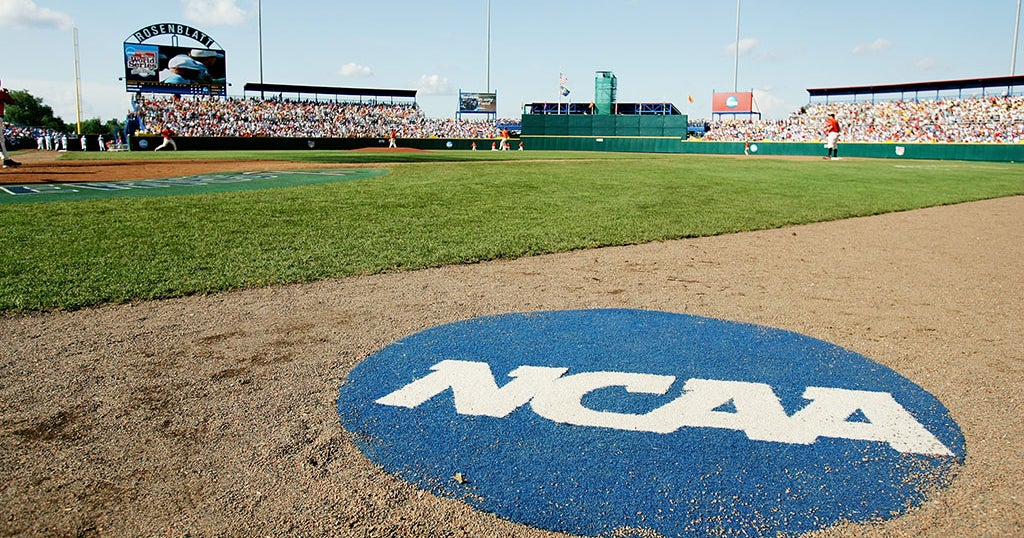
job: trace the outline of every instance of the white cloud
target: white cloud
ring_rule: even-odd
[[[759,40],[755,38],[744,38],[739,40],[738,46],[740,55],[747,55],[759,44]],[[735,55],[737,48],[737,44],[734,42],[729,44],[725,48],[725,54],[730,56]]]
[[[373,72],[371,68],[354,63],[349,63],[342,66],[339,72],[340,75],[348,77],[358,77],[363,78],[372,76]]]
[[[776,94],[773,88],[753,89],[754,97],[755,107],[765,118],[786,118],[800,106],[786,102]]]
[[[428,95],[443,95],[452,93],[448,79],[439,75],[422,75],[415,86],[418,91]]]
[[[926,57],[920,59],[915,62],[915,67],[925,70],[931,70],[941,67],[936,59],[930,57]]]
[[[858,44],[853,50],[853,54],[861,54],[886,51],[892,47],[892,42],[884,38],[879,38],[869,43]]]
[[[235,26],[240,25],[247,21],[251,14],[238,6],[236,0],[181,0],[184,17],[191,22],[201,23],[205,25],[218,25]]]
[[[0,27],[25,28],[56,28],[65,30],[74,27],[74,21],[68,14],[39,6],[32,0],[0,0]]]
[[[755,58],[760,61],[765,62],[777,63],[785,61],[787,57],[784,53],[776,51],[769,51],[758,54]]]

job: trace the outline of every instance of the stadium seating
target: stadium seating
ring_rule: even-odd
[[[768,141],[791,142],[817,141],[822,138],[825,117],[833,112],[843,127],[842,140],[855,142],[942,143],[1024,143],[1024,95],[910,101],[892,101],[849,103],[816,103],[805,106],[785,120],[733,120],[709,122],[703,139],[711,141]]]

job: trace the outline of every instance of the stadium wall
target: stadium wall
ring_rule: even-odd
[[[389,142],[383,138],[285,138],[263,137],[174,137],[175,142],[179,150],[207,150],[211,151],[232,150],[304,150],[308,149],[327,150],[353,150],[371,148],[387,148]],[[474,140],[480,150],[489,149],[489,143],[498,139],[429,138],[431,139],[397,139],[396,143],[401,148],[410,148],[428,150],[457,149],[470,150]],[[160,136],[136,136],[130,142],[130,149],[134,151],[151,151],[163,142]]]
[[[840,141],[839,152],[841,157],[978,161],[1005,162],[1024,162],[1024,144],[940,143],[865,143]],[[755,142],[751,145],[757,149],[751,154],[758,155],[791,156],[825,156],[825,150],[822,142],[792,143],[764,142]],[[676,152],[692,154],[725,154],[742,155],[744,151],[744,142],[717,142],[689,141],[678,144]]]
[[[743,155],[744,142],[708,142],[697,139],[687,139],[687,115],[616,115],[610,116],[525,114],[522,118],[522,139],[527,149],[540,150],[603,151],[730,155]],[[840,142],[840,155],[844,157],[1024,162],[1024,144],[955,144],[917,143],[913,144]],[[822,142],[791,143],[779,142],[752,142],[753,155],[798,156],[824,156],[825,152]]]
[[[711,142],[685,139],[679,136],[530,135],[524,132],[521,138],[527,150],[552,150],[727,155],[742,155],[745,149],[743,142]],[[840,142],[839,148],[841,157],[948,160],[1004,162],[1024,162],[1024,144],[874,143]],[[200,138],[180,137],[175,139],[180,150],[351,150],[387,147],[387,141],[380,138],[237,138],[218,137]],[[479,150],[489,150],[494,139],[400,139],[396,142],[400,148],[412,148],[426,150],[469,150],[475,141]],[[756,150],[752,155],[821,157],[825,154],[822,143],[813,142],[801,143],[756,142]],[[162,142],[158,136],[134,137],[131,143],[131,150],[150,151]],[[512,149],[516,149],[518,142],[512,141]],[[140,147],[143,140],[146,147]]]

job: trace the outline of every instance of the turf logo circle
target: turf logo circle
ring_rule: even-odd
[[[656,533],[667,536],[699,536],[713,533],[766,535],[812,531],[844,521],[856,522],[891,518],[926,500],[930,492],[949,484],[965,459],[964,435],[937,399],[899,374],[865,357],[826,342],[779,329],[694,316],[652,311],[611,309],[508,314],[467,320],[428,329],[393,343],[356,366],[340,390],[338,408],[342,423],[365,455],[391,473],[437,495],[456,498],[504,518],[544,529],[591,536],[621,533]]]

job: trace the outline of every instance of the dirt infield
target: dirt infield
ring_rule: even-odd
[[[347,373],[364,358],[402,337],[444,323],[497,313],[587,308],[638,308],[695,314],[786,329],[835,343],[890,367],[939,398],[967,437],[967,462],[950,487],[900,518],[874,524],[825,529],[820,536],[1024,536],[1024,501],[1018,485],[1024,477],[1024,429],[1021,422],[1024,352],[1019,340],[1024,331],[1024,196],[774,230],[519,259],[56,313],[0,318],[0,468],[5,479],[0,496],[0,534],[7,536],[243,536],[558,536],[473,510],[463,503],[422,493],[370,463],[340,426],[335,401]],[[104,172],[130,170],[133,179],[162,176],[167,165],[81,164]],[[24,154],[25,166],[3,180],[45,169]],[[219,163],[223,171],[252,170],[252,163]],[[189,174],[176,160],[174,175]],[[209,174],[211,163],[195,164]]]
[[[226,172],[239,172],[252,171],[256,166],[260,169],[289,170],[324,168],[342,168],[350,165],[336,163],[332,164],[303,163],[288,161],[260,161],[255,165],[253,161],[204,159],[184,160],[173,159],[161,160],[130,160],[76,161],[60,160],[62,153],[50,151],[20,152],[13,156],[24,165],[20,167],[0,170],[0,185],[50,183],[90,182],[151,179]],[[369,148],[373,151],[397,153],[419,151],[411,148]],[[360,164],[363,168],[376,166],[371,164]]]

